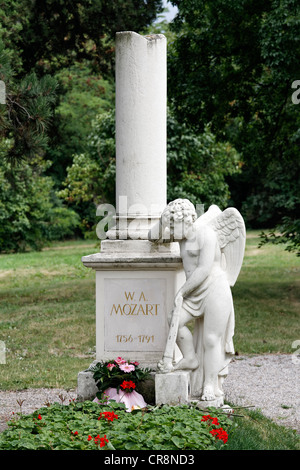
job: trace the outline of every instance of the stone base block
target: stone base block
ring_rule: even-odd
[[[222,397],[218,397],[213,400],[201,400],[198,398],[196,398],[190,397],[190,402],[197,403],[197,406],[201,409],[206,409],[211,407],[215,408],[219,408],[223,407],[224,403],[224,398]]]
[[[95,381],[93,377],[93,373],[89,370],[85,370],[78,373],[77,382],[77,400],[81,402],[88,400],[92,400],[95,398],[96,394],[98,391]]]
[[[176,371],[171,373],[161,374],[155,374],[155,398],[156,404],[167,404],[172,406],[180,404],[184,404],[189,402],[190,384],[190,372],[184,371]]]
[[[154,369],[163,356],[168,335],[169,328],[167,318],[173,308],[174,298],[180,287],[185,281],[185,276],[179,251],[179,247],[160,252],[157,244],[151,243],[146,240],[104,240],[101,244],[101,252],[83,257],[82,261],[85,266],[95,269],[96,273],[96,361],[102,361],[111,360],[120,356],[126,360],[139,362],[141,366]]]

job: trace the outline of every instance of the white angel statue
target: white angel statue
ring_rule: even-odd
[[[175,297],[174,306],[169,318],[169,332],[164,355],[158,366],[158,372],[165,373],[175,370],[191,370],[191,395],[202,400],[213,400],[223,395],[222,384],[228,372],[227,367],[234,352],[233,340],[234,330],[234,309],[231,288],[235,283],[243,262],[246,235],[244,222],[240,213],[234,208],[229,208],[222,211],[215,205],[210,206],[209,210],[198,218],[193,204],[188,199],[176,199],[165,208],[160,218],[160,241],[178,241],[184,269],[186,276],[186,281]],[[182,353],[182,358],[178,363],[174,363],[175,342]],[[187,325],[191,320],[195,320],[193,335]]]

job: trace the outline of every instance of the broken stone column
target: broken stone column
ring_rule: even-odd
[[[117,234],[112,231],[107,235],[111,238],[130,239],[142,239],[147,240],[149,227],[149,223],[154,223],[159,217],[166,204],[166,182],[167,178],[166,151],[166,113],[167,91],[166,62],[166,38],[162,35],[156,35],[142,36],[133,32],[121,32],[116,34],[116,190]]]

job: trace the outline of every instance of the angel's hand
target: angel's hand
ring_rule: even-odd
[[[182,305],[183,301],[183,297],[181,293],[178,293],[176,296],[174,301],[175,307],[179,307],[179,309]]]
[[[158,362],[157,367],[159,373],[168,373],[173,371],[174,369],[173,364],[172,366],[172,361],[165,358],[164,358]]]

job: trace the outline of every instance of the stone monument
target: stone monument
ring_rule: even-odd
[[[222,212],[216,205],[200,216],[189,201],[179,199],[167,205],[166,193],[166,38],[162,35],[141,36],[133,32],[122,32],[116,34],[116,209],[105,204],[98,208],[98,215],[109,214],[96,229],[101,242],[101,252],[82,257],[84,266],[94,269],[96,273],[96,362],[114,359],[120,356],[156,370],[155,385],[156,403],[176,404],[196,399],[208,406],[223,406],[222,382],[227,373],[227,367],[233,351],[234,312],[230,286],[234,285],[242,264],[245,244],[245,225],[237,209],[229,208]],[[91,399],[97,390],[91,372],[88,370],[78,374],[78,400]],[[194,319],[194,335],[186,324]],[[102,230],[108,220],[108,231]]]
[[[193,204],[185,199],[178,199],[168,204],[161,217],[161,242],[165,239],[179,242],[186,279],[175,296],[174,306],[169,316],[169,332],[164,354],[158,365],[158,372],[156,376],[156,402],[173,404],[195,400],[204,407],[213,406],[218,407],[224,405],[222,383],[228,372],[228,365],[234,352],[233,340],[234,330],[234,306],[230,287],[234,285],[241,269],[244,254],[246,234],[243,218],[235,208],[228,208],[222,212],[217,206],[211,206],[207,212],[198,217]],[[178,362],[174,358],[174,353],[176,342],[183,356]],[[187,323],[194,321],[194,333],[187,327]]]
[[[138,361],[142,366],[155,368],[164,353],[168,332],[167,314],[172,308],[174,296],[185,278],[178,243],[174,242],[159,244],[148,239],[148,232],[152,229],[154,237],[158,226],[161,214],[166,205],[166,105],[167,101],[166,88],[166,39],[164,35],[142,36],[134,32],[119,32],[116,36],[116,212],[111,207],[101,206],[98,211],[98,215],[112,214],[113,222],[105,234],[99,229],[98,234],[102,239],[100,252],[83,257],[82,261],[85,266],[94,269],[96,273],[96,361],[107,360],[122,356],[127,360]],[[88,371],[78,374],[78,395],[85,400],[94,390]]]

